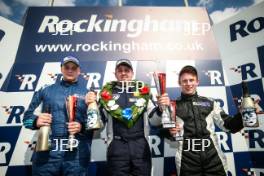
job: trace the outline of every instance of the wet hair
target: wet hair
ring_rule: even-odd
[[[187,66],[184,66],[181,70],[179,74],[178,81],[180,84],[180,80],[181,76],[185,73],[188,73],[193,75],[197,77],[198,80],[198,74],[196,68],[190,65],[185,65]]]

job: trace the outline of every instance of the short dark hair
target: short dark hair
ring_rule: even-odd
[[[197,77],[198,80],[198,76],[197,69],[196,68],[190,65],[187,65],[185,66],[181,69],[179,75],[178,80],[180,83],[180,78],[184,73],[188,73],[193,75]]]

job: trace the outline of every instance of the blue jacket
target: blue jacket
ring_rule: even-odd
[[[74,136],[78,139],[79,143],[77,150],[75,151],[68,152],[56,150],[57,151],[51,151],[61,146],[55,144],[61,139],[68,139],[69,135],[67,125],[68,119],[66,107],[65,100],[67,96],[76,94],[80,96],[84,97],[87,92],[87,90],[84,85],[81,85],[77,82],[71,84],[62,80],[51,85],[43,88],[36,92],[33,97],[31,102],[27,110],[24,115],[23,123],[25,127],[33,130],[37,129],[36,125],[36,121],[37,117],[34,113],[35,109],[42,103],[42,112],[49,111],[52,115],[51,132],[50,136],[51,144],[51,150],[48,152],[36,152],[33,157],[33,162],[53,161],[62,159],[67,160],[80,159],[84,159],[86,160],[90,158],[90,151],[93,133],[90,131],[88,132],[84,130],[87,117],[87,106],[83,98],[77,98],[76,116],[76,120],[82,124],[82,131]],[[63,151],[66,147],[66,145],[63,145]],[[63,144],[68,143],[64,140]]]

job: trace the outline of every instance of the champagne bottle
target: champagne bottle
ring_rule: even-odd
[[[244,81],[242,81],[242,88],[243,98],[241,104],[242,115],[243,123],[244,127],[258,127],[259,125],[258,119],[257,117],[256,110],[253,99],[250,96],[248,87],[246,82]]]
[[[43,126],[39,128],[37,143],[36,147],[36,151],[48,151],[50,148],[51,143],[50,145],[50,143],[49,136],[51,132],[50,126]],[[51,107],[48,105],[46,105],[46,106],[42,108],[44,113],[49,113],[50,115],[51,111]]]
[[[88,105],[87,113],[87,117],[86,130],[93,130],[102,128],[103,124],[102,126],[102,121],[99,114],[99,109],[97,103],[98,102],[93,102]],[[90,90],[96,94],[95,90],[94,92],[94,87],[91,87]]]

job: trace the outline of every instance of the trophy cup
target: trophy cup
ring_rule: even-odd
[[[42,151],[48,151],[50,147],[50,142],[49,137],[51,130],[50,131],[50,126],[41,126],[38,132],[38,137],[37,141],[36,150],[37,152]],[[44,113],[51,113],[50,107],[48,106],[42,108]]]
[[[176,111],[176,106],[177,108],[176,102],[175,100],[171,100],[171,105],[172,109],[171,116],[174,122],[176,123],[176,122],[181,126],[183,126],[183,121],[179,118],[177,118]],[[175,140],[175,141],[179,141],[183,140],[183,130],[180,131],[173,136]]]
[[[95,130],[99,129],[103,127],[103,124],[99,114],[99,111],[98,106],[96,102],[93,102],[88,105],[87,113],[87,117],[86,130]],[[90,90],[96,94],[95,90],[94,92],[94,87],[91,87]]]
[[[75,121],[76,113],[77,100],[77,96],[73,95],[71,95],[66,98],[66,105],[67,113],[69,121],[69,122],[73,122]],[[77,147],[77,140],[76,140],[74,135],[72,134],[70,134],[68,140],[67,149],[69,149],[71,151],[75,148]]]
[[[160,96],[166,93],[166,74],[164,73],[155,73],[154,71],[153,76],[154,80],[157,91],[158,96]],[[175,126],[175,122],[172,120],[170,111],[168,106],[163,106],[161,107],[162,111],[162,124],[163,128],[174,128]]]

